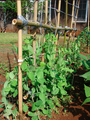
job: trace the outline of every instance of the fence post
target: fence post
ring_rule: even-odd
[[[22,73],[21,69],[22,59],[22,29],[18,29],[18,92],[19,106],[19,110],[20,120],[24,119],[23,118],[22,116],[23,112],[23,108],[22,101],[23,103],[22,94]],[[17,0],[17,16],[21,15],[21,0]]]
[[[36,37],[36,31],[34,31],[33,37],[34,35],[33,46],[33,50],[34,56],[33,54],[34,61],[34,65],[36,68],[36,39],[35,41]],[[37,21],[37,10],[38,4],[38,0],[35,0],[34,5],[34,16],[33,20],[36,21]]]

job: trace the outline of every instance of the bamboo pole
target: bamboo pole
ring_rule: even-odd
[[[88,1],[88,33],[89,31],[89,10],[90,6],[89,8],[90,3],[89,5],[89,0]],[[88,54],[89,52],[89,38],[88,40]]]
[[[51,29],[54,31],[55,30],[75,30],[72,28],[66,28],[58,27],[50,26],[50,25],[37,22],[28,21],[27,27],[28,26],[33,26],[40,27],[44,28]],[[24,22],[18,19],[13,19],[12,22],[13,25],[22,25],[23,23]]]
[[[57,19],[57,26],[55,27],[59,27],[60,21],[60,12],[58,12]],[[59,0],[58,5],[58,11],[60,11],[61,7],[61,0]],[[59,40],[59,36],[57,31],[56,37],[58,41]],[[55,43],[57,47],[57,40]],[[55,51],[57,51],[56,48]],[[54,57],[55,59],[55,56]]]
[[[76,24],[78,13],[79,8],[78,8],[77,8],[75,19],[74,28],[76,28]],[[75,36],[75,32],[74,30],[73,37],[73,41]],[[78,6],[79,7],[80,1],[81,0],[78,0]]]
[[[73,27],[73,23],[74,11],[75,0],[73,0],[72,12],[71,24],[70,27],[72,28]]]
[[[36,36],[36,31],[35,30],[33,36],[34,34],[33,46],[33,50],[34,56],[33,54],[34,61],[34,65],[36,68],[36,40],[35,42]],[[37,10],[38,4],[38,0],[35,0],[34,5],[34,16],[33,21],[37,21]]]
[[[73,0],[72,11],[72,15],[70,28],[73,28],[73,23],[74,11],[75,0]],[[70,44],[71,32],[70,30],[69,39],[69,43],[67,44]],[[69,45],[68,46],[69,48]]]
[[[47,19],[48,15],[47,17],[48,13],[48,0],[45,0],[45,24],[47,24]]]
[[[75,20],[75,24],[74,26],[76,29],[76,24],[78,13],[79,8],[77,8]],[[78,7],[80,3],[80,0],[78,0]]]
[[[65,21],[65,26],[67,26],[67,19],[68,7],[68,0],[66,0],[66,8]],[[65,29],[64,38],[64,44],[66,41],[66,31]]]
[[[57,27],[59,27],[60,21],[60,12],[58,12],[57,21]],[[60,11],[61,7],[61,0],[59,0],[58,7],[58,11]],[[58,33],[56,36],[58,40],[59,38]],[[57,41],[56,44],[57,46]]]
[[[19,61],[22,61],[22,29],[18,29],[18,61],[19,59],[18,64],[18,71],[19,69],[18,74],[18,91],[19,105],[19,110],[20,120],[24,119],[22,118],[23,110],[22,101],[23,103],[22,94],[22,77],[21,64],[23,63]],[[17,0],[17,15],[21,15],[21,0]]]
[[[47,19],[48,15],[47,17],[48,13],[48,0],[45,0],[45,26],[47,23]],[[42,61],[44,62],[44,54],[42,57]],[[46,33],[43,34],[45,34],[44,37],[44,41],[42,42],[45,42],[45,37]],[[45,52],[43,49],[43,54]]]

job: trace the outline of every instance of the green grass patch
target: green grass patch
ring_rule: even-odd
[[[13,43],[17,43],[18,41],[18,33],[0,33],[0,45],[4,45]],[[23,34],[22,37],[23,41],[27,36],[29,39],[30,35],[30,34]]]

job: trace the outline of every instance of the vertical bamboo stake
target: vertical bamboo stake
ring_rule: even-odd
[[[59,27],[60,19],[60,14],[61,4],[61,0],[59,0],[58,7],[58,9],[59,13],[58,11],[57,22],[57,27]],[[59,39],[58,36],[58,34],[56,35],[57,39]],[[57,41],[56,44],[57,46]]]
[[[61,0],[59,0],[58,6],[58,10],[57,23],[57,27],[59,27],[60,19],[60,14],[61,4]],[[58,41],[59,37],[58,33],[57,32],[56,37]],[[56,44],[57,47],[57,40],[55,44]],[[56,51],[56,50],[55,49],[55,51]],[[55,56],[54,57],[55,59]]]
[[[72,13],[71,23],[70,27],[72,28],[73,27],[73,23],[74,11],[75,0],[73,0]],[[70,42],[71,34],[71,30],[70,32],[69,37],[69,44]],[[69,46],[68,45],[68,47],[69,47]]]
[[[89,0],[88,1],[88,33],[89,31],[89,7],[90,9],[89,4]],[[89,39],[88,42],[87,46],[88,44],[88,54],[89,52]]]
[[[71,24],[70,26],[72,29],[73,25],[72,27],[73,24],[73,22],[74,10],[75,0],[73,0],[72,12]],[[70,36],[71,36],[71,35],[70,34]]]
[[[48,0],[45,0],[45,24],[47,24],[47,19],[48,15],[47,17],[48,13]]]
[[[65,21],[65,26],[67,26],[67,19],[68,7],[68,0],[66,0],[66,8]],[[65,30],[64,37],[64,44],[66,41],[66,32]]]
[[[48,0],[45,0],[45,24],[47,24],[47,20],[48,10]],[[44,63],[44,55],[42,55],[42,60]],[[45,35],[44,37],[44,41],[42,42],[45,42]],[[43,49],[43,54],[45,52]],[[46,34],[46,33],[45,32],[45,34]]]
[[[78,13],[79,8],[77,8],[75,20],[75,24],[74,26],[76,29],[76,24]],[[80,0],[78,0],[78,7],[80,3]]]
[[[23,112],[22,103],[23,102],[22,97],[22,77],[21,64],[23,63],[19,61],[21,60],[22,61],[22,29],[18,29],[18,60],[19,58],[18,65],[18,71],[19,69],[18,74],[18,92],[19,104],[19,108],[20,120],[22,120],[22,116]],[[17,15],[21,15],[21,0],[17,0]]]
[[[51,0],[50,0],[50,4],[49,13],[49,23],[51,26]]]
[[[75,19],[74,29],[75,27],[76,29],[76,24],[78,13],[79,8],[78,8],[77,8]],[[74,40],[75,32],[74,30],[73,36],[73,40]],[[81,0],[78,0],[78,6],[79,7],[80,1]]]
[[[36,66],[36,40],[35,42],[36,36],[36,31],[34,31],[34,35],[33,46],[33,50],[34,56],[33,54],[34,62],[34,66]],[[35,0],[34,5],[34,16],[33,20],[36,21],[37,21],[37,10],[38,4],[38,0]]]

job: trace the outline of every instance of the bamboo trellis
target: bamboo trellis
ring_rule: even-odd
[[[65,31],[64,42],[67,40],[65,40],[66,38],[66,31],[68,30],[72,31],[73,29],[74,31],[77,29],[72,28],[72,25],[74,13],[74,1],[76,0],[73,0],[72,8],[72,12],[71,27],[66,27],[67,25],[67,17],[68,13],[67,15],[68,7],[68,0],[66,0],[66,12],[65,27],[63,27],[59,26],[60,22],[60,14],[61,10],[60,12],[61,6],[61,0],[59,0],[58,9],[54,8],[56,11],[57,13],[58,11],[57,18],[57,24],[55,28],[55,26],[51,26],[51,23],[49,26],[47,23],[48,5],[48,0],[45,0],[45,23],[43,23],[37,22],[37,12],[38,0],[35,0],[34,3],[34,16],[33,21],[29,21],[25,20],[26,19],[22,16],[21,11],[21,0],[17,0],[17,11],[18,19],[14,19],[12,20],[12,24],[15,25],[19,26],[18,31],[18,70],[19,68],[18,75],[18,90],[19,106],[20,120],[24,119],[22,117],[23,111],[22,113],[23,109],[22,104],[23,103],[22,94],[22,76],[21,65],[23,61],[22,56],[22,27],[20,26],[34,26],[39,27],[46,28],[53,31],[57,30],[58,31],[64,30]],[[36,51],[36,47],[35,38],[33,41],[33,48],[34,56],[33,54],[34,61],[34,65],[36,65],[36,59],[35,55]],[[36,31],[34,29],[34,36],[36,35]],[[78,5],[79,7],[80,0],[78,0]],[[78,19],[75,19],[75,28],[76,26],[76,20]],[[56,35],[57,39],[58,37],[58,32]],[[78,13],[78,8],[77,11],[76,18]],[[44,61],[44,57],[43,56],[42,61]],[[45,43],[45,39],[44,37],[44,41]],[[56,44],[57,46],[57,43]]]

